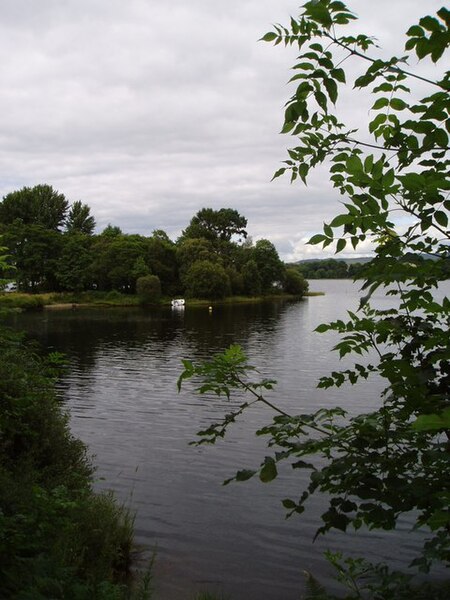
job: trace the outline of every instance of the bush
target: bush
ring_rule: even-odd
[[[211,299],[220,299],[230,294],[230,283],[229,278],[223,267],[206,260],[195,262],[189,269],[185,278],[186,291],[187,295],[191,297]]]
[[[284,291],[291,294],[302,296],[307,292],[308,288],[308,282],[304,278],[299,272],[299,271],[293,268],[289,268],[285,270],[284,287]]]
[[[2,584],[1,597],[5,599],[20,598],[32,600],[51,598],[98,599],[124,599],[127,595],[123,582],[129,571],[132,546],[133,520],[128,511],[118,504],[111,494],[93,494],[92,489],[93,468],[84,444],[71,435],[66,414],[62,410],[52,386],[61,360],[55,354],[45,361],[15,333],[0,328],[0,580]]]
[[[136,290],[141,304],[145,304],[158,303],[161,297],[161,285],[159,277],[155,275],[147,275],[137,279],[136,286]]]

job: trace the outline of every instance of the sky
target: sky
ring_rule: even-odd
[[[284,105],[293,91],[287,84],[298,51],[257,41],[275,23],[288,23],[290,15],[298,15],[300,3],[289,0],[229,0],[221,3],[203,0],[2,0],[0,10],[0,79],[0,197],[20,187],[48,183],[72,201],[81,200],[90,206],[100,232],[109,222],[127,233],[151,234],[154,229],[163,229],[175,240],[200,208],[234,207],[249,220],[247,230],[254,240],[266,238],[274,243],[284,261],[324,256],[319,248],[305,242],[339,211],[340,196],[329,184],[326,169],[315,171],[307,187],[300,183],[290,184],[287,178],[269,181],[296,140],[280,134]],[[377,37],[384,56],[403,53],[403,33],[423,15],[438,11],[443,2],[434,0],[354,0],[347,5],[359,15],[358,30]],[[357,98],[347,91],[340,106],[341,113],[359,126],[366,124],[371,101],[363,96]],[[358,255],[370,252],[370,246],[359,248]],[[422,72],[431,66],[411,64]]]

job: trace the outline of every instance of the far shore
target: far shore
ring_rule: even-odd
[[[114,293],[86,292],[78,294],[56,293],[30,294],[16,293],[0,294],[0,307],[29,311],[38,310],[73,310],[89,308],[135,308],[141,306],[139,299],[136,295]],[[323,292],[310,291],[301,296],[286,294],[276,294],[252,297],[240,296],[233,296],[222,299],[186,299],[186,307],[203,307],[242,304],[255,304],[267,302],[288,301],[297,301],[304,297],[324,296]],[[160,302],[148,305],[149,308],[166,308],[171,306],[171,298],[162,298]]]

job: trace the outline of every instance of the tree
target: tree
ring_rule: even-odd
[[[139,297],[140,302],[145,305],[159,302],[161,295],[161,285],[160,281],[158,277],[154,275],[146,275],[137,279],[136,286],[136,291]]]
[[[145,257],[146,249],[146,239],[138,235],[129,235],[117,233],[113,230],[110,234],[104,232],[95,238],[92,247],[93,261],[91,265],[92,278],[99,290],[115,290],[127,293],[135,293],[136,275],[135,268],[139,257]]]
[[[228,276],[223,267],[206,260],[194,262],[187,272],[185,279],[186,292],[188,296],[197,298],[216,299],[220,299],[230,294],[230,282]]]
[[[159,277],[164,294],[172,294],[177,292],[180,287],[178,276],[177,259],[177,250],[175,245],[163,230],[156,230],[152,232],[152,236],[147,239],[147,251],[146,260],[151,270],[151,272]]]
[[[51,230],[59,231],[63,224],[65,219],[68,206],[68,202],[63,194],[58,193],[49,185],[43,184],[32,187],[34,188],[25,187],[20,190],[12,192],[6,195],[0,203],[0,223],[9,225],[16,221],[26,224],[32,224],[39,225]]]
[[[263,293],[273,291],[274,285],[281,284],[284,278],[284,266],[273,243],[266,239],[257,240],[253,250],[252,256],[257,265]]]
[[[229,396],[234,389],[243,390],[278,412],[273,421],[257,433],[266,436],[271,452],[258,469],[239,471],[234,478],[240,482],[257,474],[264,483],[277,477],[279,462],[290,461],[295,467],[310,471],[310,484],[295,497],[282,500],[289,515],[302,513],[311,496],[322,491],[330,499],[317,534],[324,534],[331,529],[393,529],[401,514],[409,513],[415,527],[428,533],[422,553],[411,565],[427,571],[433,562],[450,563],[450,497],[448,469],[450,458],[450,351],[448,331],[450,300],[438,300],[433,292],[446,277],[449,252],[448,147],[450,73],[434,80],[408,70],[407,58],[438,62],[450,44],[450,12],[443,7],[435,16],[426,16],[408,30],[404,56],[387,60],[371,55],[377,50],[373,38],[365,35],[341,35],[340,28],[357,18],[341,1],[319,0],[305,3],[299,19],[292,18],[289,27],[277,26],[263,37],[264,41],[298,46],[300,53],[292,80],[297,87],[286,108],[283,130],[299,139],[275,177],[287,173],[306,182],[310,170],[323,163],[330,165],[330,180],[345,198],[344,210],[310,240],[310,244],[335,245],[339,254],[349,243],[355,248],[368,238],[376,245],[375,259],[364,267],[361,277],[364,292],[358,312],[349,312],[349,320],[318,326],[318,332],[334,330],[343,336],[335,347],[341,357],[355,353],[359,361],[352,367],[321,378],[318,386],[325,389],[379,377],[386,383],[377,409],[351,417],[343,408],[321,408],[313,414],[288,415],[263,397],[264,389],[272,389],[274,381],[255,381],[254,371],[240,348],[234,347],[205,365],[195,366],[187,360],[180,380],[197,375],[201,380],[200,391],[213,391]],[[370,87],[374,100],[367,133],[359,133],[353,125],[342,122],[337,111],[340,89],[347,77],[342,65],[347,58],[369,67],[353,82],[356,90]],[[202,433],[200,442],[214,442],[248,406],[247,402]],[[369,298],[380,286],[396,299],[399,308],[374,309]],[[398,598],[398,580],[387,578],[381,567],[378,572],[389,583],[381,596],[372,586],[372,597]],[[411,87],[416,79],[430,88],[425,98],[414,97]],[[431,261],[411,261],[404,258],[419,253],[435,258]],[[426,597],[445,598],[445,591],[435,590]],[[413,597],[409,584],[402,589],[403,597]],[[351,598],[363,597],[357,587]]]
[[[62,243],[61,236],[57,231],[46,228],[38,224],[24,224],[19,221],[16,221],[5,230],[4,241],[10,252],[10,259],[16,270],[16,278],[21,290],[30,292],[47,291],[54,291],[59,287],[55,276],[57,263],[60,253]]]
[[[75,201],[70,208],[66,221],[66,229],[68,233],[77,232],[92,236],[95,228],[95,221],[94,217],[90,215],[90,207],[80,201]]]
[[[249,261],[245,263],[242,269],[243,282],[244,286],[244,290],[247,295],[253,296],[257,296],[261,294],[262,287],[261,283],[261,279],[257,263],[253,260],[249,260]]]
[[[290,294],[298,295],[299,296],[303,296],[308,289],[308,283],[298,270],[294,268],[287,268],[285,272],[284,283],[284,291]]]
[[[101,233],[100,235],[104,236],[105,237],[113,237],[117,236],[122,235],[122,231],[118,226],[114,226],[110,224],[109,223]]]
[[[227,242],[231,241],[233,235],[246,238],[247,234],[245,229],[247,225],[247,219],[238,213],[237,210],[229,208],[223,208],[216,210],[209,208],[203,208],[192,218],[190,224],[182,234],[182,238],[204,238],[214,242],[219,240]]]
[[[179,241],[177,245],[176,254],[180,277],[182,285],[185,285],[185,277],[191,266],[196,262],[202,261],[217,262],[217,256],[214,252],[213,246],[211,242],[203,238],[196,238],[190,239],[186,238]]]
[[[79,292],[89,288],[91,283],[91,275],[90,266],[92,262],[92,254],[91,252],[92,240],[91,236],[77,232],[62,235],[62,249],[56,267],[56,278],[61,289],[70,291]]]

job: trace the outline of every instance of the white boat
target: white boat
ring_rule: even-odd
[[[173,299],[171,302],[172,307],[184,307],[185,305],[185,299],[183,298],[179,298],[181,299]]]

